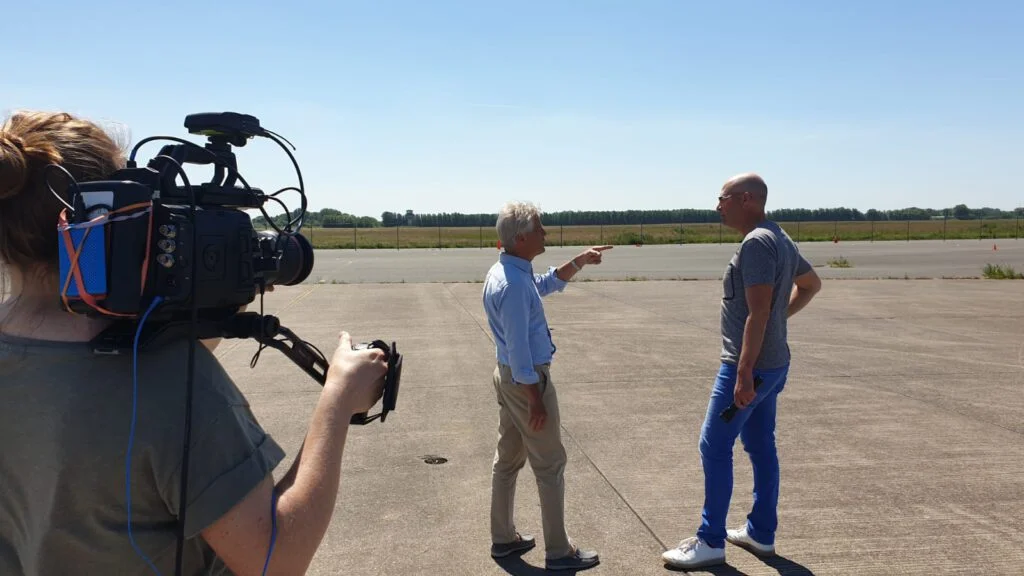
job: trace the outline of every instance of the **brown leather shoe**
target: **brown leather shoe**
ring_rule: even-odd
[[[514,553],[524,552],[533,548],[536,544],[534,536],[528,535],[521,535],[517,533],[516,540],[508,543],[492,544],[491,551],[492,558],[501,558],[506,557]]]
[[[546,570],[583,570],[594,567],[599,564],[599,557],[597,551],[584,551],[574,546],[574,553],[562,558],[550,559],[546,559]]]

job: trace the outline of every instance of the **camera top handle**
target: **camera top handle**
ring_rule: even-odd
[[[243,208],[262,208],[268,197],[259,189],[252,188],[238,172],[236,158],[231,146],[244,146],[250,138],[257,136],[269,137],[269,132],[259,126],[259,119],[248,115],[226,112],[193,114],[186,117],[185,124],[190,133],[206,136],[209,141],[202,147],[195,143],[173,139],[181,143],[162,146],[159,154],[148,163],[148,168],[158,173],[161,184],[160,189],[163,197],[187,203],[194,199],[197,205]],[[210,181],[190,188],[175,185],[181,166],[186,164],[201,165],[214,164],[214,173]]]

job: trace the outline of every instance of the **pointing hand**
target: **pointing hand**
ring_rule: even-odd
[[[577,261],[583,265],[592,264],[600,264],[602,260],[602,255],[603,251],[614,248],[610,245],[604,245],[602,246],[595,246],[588,249],[577,257]]]

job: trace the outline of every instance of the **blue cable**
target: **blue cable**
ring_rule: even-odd
[[[276,540],[277,531],[276,530],[276,513],[277,495],[275,489],[272,493],[271,511],[272,519],[272,530],[269,548],[262,574],[266,576],[269,564]]]
[[[126,492],[128,523],[128,534],[131,545],[136,552],[158,576],[160,572],[135,542],[132,529],[131,510],[131,469],[130,465],[136,425],[137,408],[138,368],[138,347],[143,327],[150,314],[162,301],[162,297],[156,297],[143,315],[137,328],[133,345],[133,374],[132,411],[131,426],[125,464]],[[264,576],[267,572],[276,541],[277,532],[276,517],[277,496],[276,491],[272,493],[271,509],[272,527],[270,543],[263,571]]]
[[[137,405],[138,371],[138,347],[141,336],[141,332],[146,320],[150,314],[162,301],[162,297],[156,297],[143,315],[136,331],[133,347],[133,374],[132,409],[131,426],[125,464],[126,491],[128,522],[128,536],[131,544],[136,553],[143,559],[156,574],[160,576],[160,572],[135,542],[132,530],[131,497],[131,459],[136,425]]]

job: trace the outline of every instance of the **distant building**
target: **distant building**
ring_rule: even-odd
[[[414,214],[413,210],[407,210],[405,216],[405,225],[410,226],[411,226],[414,220]]]

